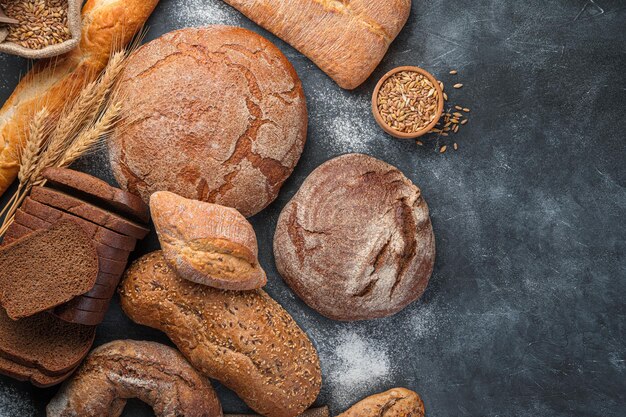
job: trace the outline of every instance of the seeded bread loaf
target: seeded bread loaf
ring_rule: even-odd
[[[320,390],[321,374],[317,352],[306,335],[282,307],[261,290],[245,291],[224,291],[190,282],[177,276],[158,251],[141,257],[128,270],[120,288],[120,297],[123,310],[133,321],[164,331],[196,369],[208,377],[216,379],[234,391],[255,411],[267,417],[295,417],[308,408],[315,400]]]
[[[117,49],[126,45],[143,25],[159,0],[88,0],[82,10],[82,34],[79,46],[66,54],[51,60],[42,60],[35,64],[33,68],[20,82],[12,94],[6,101],[0,110],[0,196],[7,189],[16,177],[19,167],[19,157],[21,148],[28,133],[28,127],[33,115],[44,106],[53,114],[59,113],[73,98],[77,97],[84,85],[95,79],[106,65],[112,52]]]
[[[65,193],[49,188],[36,186],[31,189],[30,198],[33,200],[84,219],[116,232],[122,234],[141,240],[149,233],[149,229],[144,226],[117,215],[113,213],[97,207]]]
[[[140,197],[115,187],[111,186],[104,181],[88,174],[66,168],[49,167],[42,171],[42,176],[48,181],[47,185],[53,188],[75,196],[82,200],[115,213],[121,216],[130,218],[143,223],[149,222],[149,208]]]
[[[338,415],[337,417],[424,417],[424,406],[419,394],[404,388],[395,388],[388,391],[368,397],[354,405],[347,411]]]
[[[234,209],[214,204],[183,198],[173,193],[160,191],[153,194],[150,199],[151,214],[165,258],[181,277],[194,282],[226,290],[248,290],[261,288],[267,281],[266,275],[258,261],[258,249],[256,236],[253,228],[243,215]]]
[[[39,230],[0,248],[0,302],[12,319],[27,317],[64,303],[77,296],[85,293],[91,289],[96,281],[99,269],[97,253],[90,239],[79,226],[69,221],[62,221],[47,229]]]
[[[399,33],[408,19],[411,7],[411,0],[231,0],[224,0],[249,18],[293,46],[309,58],[341,87],[348,89],[356,88],[366,80],[378,65],[386,53],[389,46]]]
[[[221,405],[209,382],[194,369],[178,351],[167,346],[152,342],[125,340],[117,340],[101,346],[92,351],[73,377],[65,384],[47,406],[47,417],[118,417],[122,413],[128,398],[138,398],[152,407],[157,417],[222,417]]]
[[[221,26],[211,26],[203,28],[189,28],[171,32],[145,44],[131,55],[120,78],[119,93],[124,97],[122,113],[130,116],[117,126],[108,141],[111,166],[116,179],[122,188],[139,195],[147,202],[153,192],[165,190],[190,198],[236,208],[246,217],[256,214],[275,199],[283,183],[292,172],[303,150],[307,129],[307,115],[305,99],[300,80],[287,58],[270,42],[256,33],[240,28]]]
[[[43,373],[54,376],[64,375],[76,367],[89,351],[95,336],[95,327],[66,323],[46,313],[41,313],[34,316],[18,320],[11,320],[1,308],[0,310],[0,356],[19,365],[30,367]]]
[[[361,154],[348,154],[327,161],[312,172],[280,214],[274,238],[274,251],[277,268],[289,286],[310,306],[326,317],[338,320],[363,320],[384,317],[397,313],[423,294],[432,272],[435,258],[435,241],[427,204],[419,189],[396,168],[375,158]]]

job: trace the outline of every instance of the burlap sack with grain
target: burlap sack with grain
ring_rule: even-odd
[[[16,55],[31,59],[37,59],[53,57],[63,54],[71,50],[77,46],[80,40],[81,34],[81,11],[83,0],[68,0],[67,24],[71,34],[70,39],[61,43],[47,46],[41,49],[30,49],[12,42],[4,42],[8,34],[8,26],[0,24],[0,52]]]

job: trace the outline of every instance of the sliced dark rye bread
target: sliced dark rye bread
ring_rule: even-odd
[[[99,269],[97,252],[91,240],[78,225],[70,221],[62,221],[47,229],[42,229],[29,234],[0,248],[0,302],[11,318],[16,319],[31,316],[64,303],[79,295],[86,293],[92,288],[96,281]]]
[[[70,323],[77,323],[87,325],[99,325],[105,319],[106,312],[91,312],[63,306],[59,306],[54,312],[54,315],[62,320],[66,321]]]
[[[88,174],[65,168],[46,168],[42,173],[43,177],[48,180],[48,184],[53,188],[57,189],[76,196],[85,201],[121,215],[144,223],[148,223],[150,218],[149,212],[149,208],[140,197],[110,185],[104,181]]]
[[[78,365],[87,354],[92,346],[95,336],[95,327],[73,324],[62,321],[47,313],[41,313],[34,316],[15,321],[10,319],[4,311],[0,311],[0,346],[1,356],[23,366],[30,367],[51,376],[62,375],[70,371]]]
[[[41,388],[47,388],[58,384],[64,381],[70,377],[76,369],[75,368],[64,374],[57,376],[51,376],[36,369],[18,364],[10,360],[0,356],[0,373],[20,381],[30,382],[35,386]]]
[[[139,239],[143,239],[150,231],[147,227],[122,217],[112,212],[103,209],[60,191],[49,188],[36,186],[32,188],[30,195],[31,199],[74,215],[119,233]]]
[[[27,235],[33,231],[33,230],[18,224],[14,221],[9,227],[5,233],[2,243],[3,246],[8,244],[22,237]]]
[[[125,271],[127,263],[127,256],[125,259],[121,260],[110,259],[103,257],[98,253],[99,267],[99,272],[119,276]],[[20,232],[12,232],[12,235],[18,238],[23,237],[18,234],[23,233],[26,235],[36,230],[43,230],[47,229],[52,226],[50,226],[43,229],[32,228],[27,225],[18,223],[16,218],[14,225],[19,225],[28,228],[28,232],[24,229],[20,229]],[[12,224],[10,227],[14,226]],[[96,252],[97,254],[97,247]]]
[[[44,220],[30,214],[21,209],[17,209],[15,216],[15,223],[19,224],[33,230],[50,227],[53,223]],[[94,242],[99,256],[103,258],[124,261],[128,259],[129,253],[131,252],[109,246],[99,242]]]
[[[57,209],[35,201],[28,196],[22,204],[21,209],[26,212],[54,224],[61,219],[70,219],[83,227],[83,229],[94,241],[102,243],[106,245],[126,251],[131,252],[135,249],[136,239],[110,230],[91,222]]]
[[[116,291],[117,285],[107,285],[96,283],[92,289],[87,293],[83,295],[92,298],[104,299],[108,299],[112,298]]]
[[[107,311],[110,303],[111,299],[105,299],[93,298],[82,296],[84,297],[78,297],[72,300],[62,306],[60,306],[59,311],[64,309],[71,308],[84,311],[96,313],[102,313]]]

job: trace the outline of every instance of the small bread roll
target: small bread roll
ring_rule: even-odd
[[[388,391],[365,398],[337,417],[424,417],[424,405],[419,395],[413,391],[403,388],[395,388]]]
[[[170,192],[161,191],[153,194],[150,199],[150,210],[165,258],[181,277],[194,282],[226,290],[250,290],[260,288],[266,284],[267,280],[265,272],[258,263],[258,249],[256,235],[250,223],[237,210],[219,205],[187,199]]]

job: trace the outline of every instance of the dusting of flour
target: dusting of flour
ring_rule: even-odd
[[[25,391],[19,391],[14,387],[9,384],[0,384],[0,417],[28,417],[37,415],[37,412],[31,396]]]
[[[165,10],[163,14],[176,22],[179,27],[198,27],[213,24],[236,25],[240,25],[245,18],[236,10],[221,0],[188,0],[184,1],[174,1],[163,3]]]

